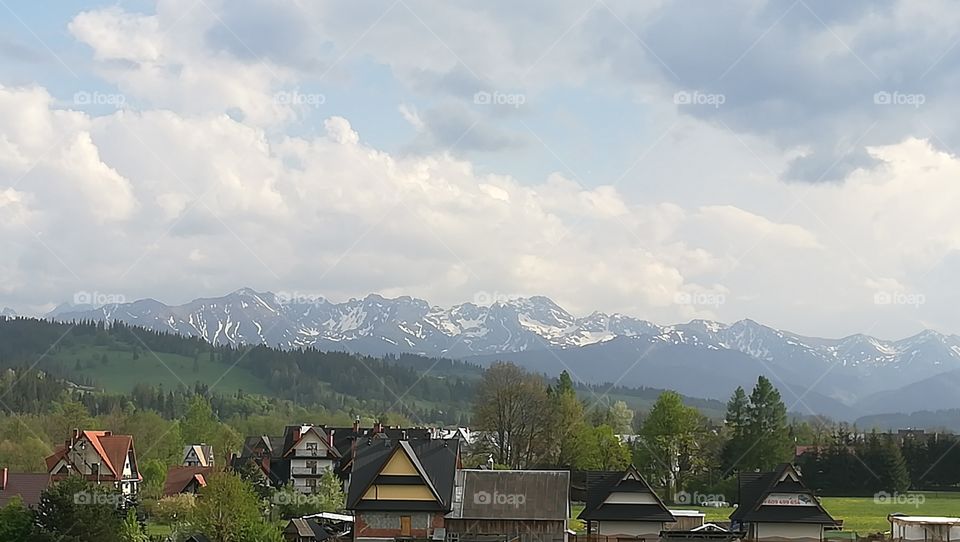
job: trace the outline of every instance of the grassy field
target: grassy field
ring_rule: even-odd
[[[857,532],[861,536],[879,532],[888,531],[890,527],[887,516],[894,513],[931,516],[960,516],[960,493],[946,493],[916,492],[889,499],[885,502],[875,502],[874,497],[822,497],[822,505],[834,518],[844,520],[844,530]],[[733,512],[734,508],[698,508],[706,514],[705,522],[727,521],[729,516]],[[584,528],[580,520],[571,520],[570,528],[579,532]],[[575,503],[572,507],[572,517],[575,518],[583,508],[583,504]],[[686,509],[697,508],[683,505],[676,505],[671,508]]]
[[[55,360],[60,361],[67,370],[93,379],[97,386],[111,392],[129,392],[137,383],[145,383],[156,386],[161,384],[168,389],[174,389],[182,383],[191,388],[196,381],[211,385],[218,381],[216,389],[221,392],[232,392],[239,389],[251,393],[270,393],[264,383],[242,368],[234,367],[231,371],[229,365],[209,361],[206,356],[200,356],[195,372],[194,359],[174,354],[141,352],[138,359],[133,359],[131,352],[112,350],[107,347],[82,345],[66,348],[49,356]],[[81,370],[76,370],[76,361],[80,362]]]

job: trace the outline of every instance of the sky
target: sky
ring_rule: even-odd
[[[596,0],[511,2],[192,0],[61,2],[0,0],[0,306],[37,316],[66,301],[129,301],[149,297],[173,304],[245,288],[341,300],[373,293],[422,297],[439,306],[544,294],[578,316],[597,310],[623,313],[665,324],[704,318],[730,322],[746,318],[806,335],[838,337],[861,332],[894,340],[928,328],[960,334],[960,211],[960,125],[955,119],[960,68],[960,11],[946,1],[731,0],[727,2]]]

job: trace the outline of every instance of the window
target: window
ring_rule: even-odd
[[[309,470],[311,474],[317,474],[317,461],[315,460],[311,460],[306,462],[306,468]]]

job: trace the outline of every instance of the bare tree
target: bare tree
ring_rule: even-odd
[[[549,434],[553,423],[545,386],[540,377],[529,373],[511,363],[498,362],[486,370],[475,399],[474,422],[479,430],[488,432],[490,446],[496,463],[514,468],[523,468],[541,462],[549,451],[551,444]]]

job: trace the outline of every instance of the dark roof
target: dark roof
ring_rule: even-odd
[[[569,518],[569,499],[570,473],[564,470],[503,470],[472,469],[458,471],[458,486],[464,487],[462,494],[449,517],[468,519],[500,519],[519,520],[564,521]]]
[[[250,436],[246,437],[239,457],[246,459],[257,456],[255,450],[259,448],[264,450],[269,453],[272,457],[281,457],[283,452],[282,447],[278,445],[283,442],[283,437],[274,437],[262,435]]]
[[[827,513],[813,493],[806,487],[795,468],[787,462],[766,473],[748,473],[740,475],[739,486],[740,493],[738,506],[730,516],[731,521],[745,523],[814,523],[835,525],[839,523]],[[779,505],[763,504],[768,496],[776,493],[786,493],[809,497],[810,505]]]
[[[587,501],[584,509],[578,516],[582,520],[595,521],[604,520],[633,521],[672,522],[677,520],[632,464],[626,471],[610,472],[599,472],[587,475]],[[650,495],[652,503],[605,503],[604,501],[614,492]]]
[[[332,431],[334,435],[334,446],[342,456],[349,456],[354,442],[360,444],[371,438],[379,438],[391,440],[410,440],[429,439],[433,436],[430,428],[377,427],[379,428],[330,427],[318,426],[328,433]]]
[[[166,477],[163,492],[163,496],[170,496],[182,493],[192,481],[196,480],[200,487],[205,486],[209,475],[213,471],[213,467],[197,467],[175,466],[169,468]]]
[[[8,473],[6,484],[0,491],[0,509],[16,496],[20,496],[25,506],[32,507],[37,505],[40,501],[41,494],[48,486],[50,482],[50,477],[48,474],[20,473]]]
[[[336,538],[347,533],[332,525],[322,524],[314,518],[306,517],[291,519],[284,530],[284,534],[295,534],[301,538],[307,538],[318,541],[327,540],[331,538]]]
[[[406,441],[402,440],[368,439],[357,446],[347,501],[347,508],[357,510],[404,510],[447,511],[451,510],[454,481],[458,464],[460,440],[456,439],[422,439]],[[401,453],[406,452],[424,479],[424,483],[438,498],[438,502],[414,501],[362,501],[361,497],[377,479],[380,472],[395,452]]]

